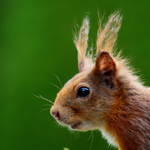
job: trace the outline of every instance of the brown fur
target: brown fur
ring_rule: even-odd
[[[98,30],[97,39],[97,56],[93,60],[93,56],[89,55],[86,56],[86,51],[88,46],[88,42],[89,24],[88,18],[85,18],[82,25],[78,35],[75,36],[75,45],[78,51],[78,63],[79,73],[74,76],[73,78],[68,81],[58,94],[54,104],[51,109],[51,113],[54,118],[60,123],[67,126],[72,129],[80,131],[85,131],[89,130],[98,129],[102,131],[104,137],[112,144],[118,146],[119,150],[150,150],[150,89],[143,86],[139,81],[138,77],[134,75],[131,69],[127,65],[127,59],[121,59],[120,54],[116,56],[113,52],[114,45],[117,38],[117,33],[121,25],[122,18],[118,12],[116,12],[109,17],[109,19],[104,28],[100,25]],[[90,91],[89,95],[82,97],[78,96],[78,90],[82,87],[87,87]]]

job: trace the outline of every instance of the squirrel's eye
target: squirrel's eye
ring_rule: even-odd
[[[90,92],[89,88],[85,87],[81,87],[78,89],[77,96],[78,97],[84,97],[88,96]]]

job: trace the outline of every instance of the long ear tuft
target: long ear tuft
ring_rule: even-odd
[[[76,47],[78,51],[78,67],[80,73],[83,69],[85,64],[85,59],[86,51],[88,46],[88,42],[89,26],[89,19],[87,16],[83,21],[82,25],[78,34],[75,35],[74,42]]]
[[[120,16],[119,12],[116,12],[111,15],[110,15],[109,19],[104,28],[102,28],[101,23],[101,22],[100,20],[99,27],[97,34],[97,56],[99,52],[104,51],[104,50],[110,52],[108,53],[112,53],[113,48],[115,44],[116,40],[118,36],[118,34],[117,34],[121,26],[122,17]]]

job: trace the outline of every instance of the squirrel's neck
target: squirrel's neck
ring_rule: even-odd
[[[106,124],[102,130],[103,135],[107,138],[109,142],[119,146],[119,150],[146,150],[150,149],[150,89],[143,86],[138,83],[131,82],[125,83],[122,82],[122,88],[120,88],[120,92],[122,92],[122,94],[118,94],[117,101],[115,105],[113,107],[107,118],[106,123]]]

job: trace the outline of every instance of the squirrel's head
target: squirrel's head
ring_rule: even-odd
[[[88,18],[85,18],[82,25],[80,30],[78,36],[75,37],[75,45],[78,51],[78,63],[79,73],[77,74],[71,79],[67,82],[57,95],[55,102],[50,111],[51,114],[60,124],[68,126],[73,129],[83,131],[99,128],[104,124],[111,108],[115,102],[115,97],[118,87],[118,83],[116,74],[118,70],[116,62],[119,61],[119,57],[113,57],[112,50],[114,46],[115,42],[117,38],[117,33],[119,30],[121,22],[121,18],[119,13],[113,13],[110,17],[104,28],[99,27],[98,31],[97,40],[97,54],[96,58],[92,59],[92,56],[88,55],[86,57],[86,51],[88,46],[88,42],[89,24]]]

